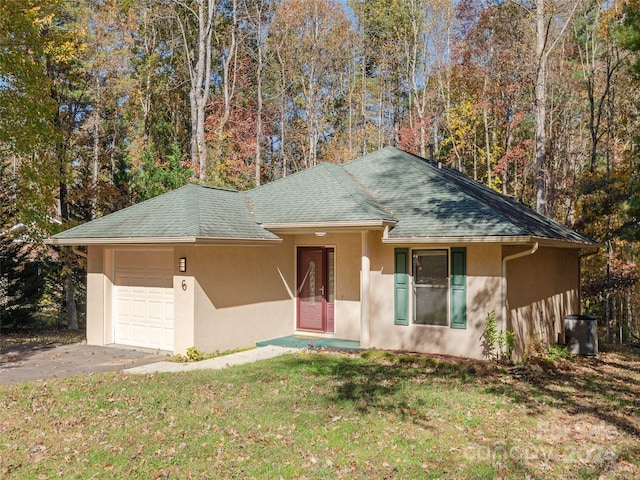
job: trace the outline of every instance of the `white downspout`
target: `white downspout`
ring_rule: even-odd
[[[506,256],[502,259],[502,276],[501,280],[502,300],[501,304],[502,312],[502,317],[501,321],[502,325],[501,331],[506,331],[507,327],[507,262],[522,257],[532,255],[536,252],[539,246],[539,242],[536,242],[531,249],[514,254]]]
[[[360,343],[362,348],[368,348],[370,341],[370,332],[369,328],[370,312],[370,269],[369,246],[369,231],[363,231],[361,235],[361,290],[360,295],[361,305],[361,322]]]

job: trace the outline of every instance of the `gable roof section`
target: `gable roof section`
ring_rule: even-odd
[[[245,193],[236,191],[189,184],[175,190],[62,232],[52,237],[49,243],[72,244],[162,243],[210,241],[218,243],[228,241],[235,243],[250,242],[281,241],[277,236],[259,226],[250,216]]]
[[[321,224],[360,225],[374,225],[395,224],[395,219],[385,208],[355,182],[342,166],[329,163],[323,163],[314,167],[264,185],[248,192],[254,217],[267,228]]]
[[[557,241],[593,245],[591,240],[537,213],[525,206],[478,183],[458,171],[437,165],[424,159],[391,147],[387,147],[344,165],[345,170],[349,173],[381,203],[390,208],[398,222],[388,235],[389,240],[428,238],[493,238],[497,239],[530,237]]]

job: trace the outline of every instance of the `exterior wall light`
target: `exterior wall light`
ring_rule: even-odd
[[[326,236],[326,232],[324,231],[317,231],[316,230],[315,235],[319,237],[323,237]]]
[[[186,266],[186,258],[183,257],[179,259],[179,271],[182,272],[186,272],[187,267]]]

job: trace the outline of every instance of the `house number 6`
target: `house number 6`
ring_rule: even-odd
[[[182,280],[182,284],[181,284],[183,292],[184,291],[188,290],[187,289],[187,285],[186,280]]]

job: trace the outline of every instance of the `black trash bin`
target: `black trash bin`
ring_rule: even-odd
[[[577,354],[587,356],[594,356],[598,355],[598,342],[597,317],[586,315],[567,315],[564,319],[565,340],[568,352],[572,354]]]

